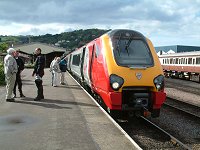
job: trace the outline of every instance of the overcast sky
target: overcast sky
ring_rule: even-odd
[[[104,29],[131,29],[136,30],[142,33],[152,41],[155,46],[180,45],[200,46],[200,0],[126,0],[0,0],[0,35],[41,35],[49,33],[52,34],[57,34],[74,30],[95,28]]]

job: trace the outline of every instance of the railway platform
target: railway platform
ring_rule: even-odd
[[[26,97],[24,98],[20,98],[18,92],[17,95],[16,102],[5,102],[5,87],[0,87],[0,149],[3,150],[57,150],[93,150],[97,149],[108,150],[124,150],[139,149],[139,147],[122,131],[113,122],[99,107],[70,76],[67,72],[66,77],[67,84],[56,87],[51,86],[51,74],[48,69],[45,69],[45,74],[43,78],[44,94],[45,99],[41,101],[34,101],[36,94],[36,87],[32,75],[32,69],[26,69],[22,72],[23,88],[23,92]]]

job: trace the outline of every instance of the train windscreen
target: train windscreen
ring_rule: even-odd
[[[153,66],[153,60],[150,49],[149,48],[146,41],[142,38],[135,37],[130,34],[122,34],[122,33],[118,36],[114,36],[112,37],[113,51],[115,59],[117,64],[121,66],[132,67],[149,67]]]

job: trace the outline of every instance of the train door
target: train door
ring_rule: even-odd
[[[82,81],[84,82],[84,77],[83,68],[85,55],[85,50],[86,48],[84,46],[82,53],[81,62],[80,66],[81,65],[80,69]]]
[[[90,67],[89,72],[90,82],[93,87],[93,73],[94,75],[93,68],[94,54],[94,44],[92,47],[91,55],[90,59],[91,57],[90,62],[90,66],[89,64]]]
[[[69,67],[68,65],[69,71],[70,73],[71,71],[71,62],[72,54],[70,54],[68,63]]]
[[[102,82],[101,82],[104,76],[104,68],[103,70],[100,54],[100,49],[98,45],[97,44],[98,41],[97,40],[93,46],[93,55],[92,59],[93,57],[92,62],[92,74],[91,79],[92,77],[92,82],[96,89],[94,90],[97,90],[96,93],[100,87],[102,90],[102,84],[106,85],[105,84],[105,80]]]

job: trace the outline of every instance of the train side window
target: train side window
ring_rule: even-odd
[[[78,55],[73,55],[73,57],[72,60],[73,58],[72,63],[74,65],[79,66],[80,60],[80,54],[76,54]]]
[[[193,64],[195,64],[195,59],[193,57]]]
[[[96,43],[95,45],[95,57],[97,58],[98,57],[100,53],[100,49],[98,45]]]
[[[197,57],[196,60],[196,64],[200,64],[200,57]]]
[[[178,64],[178,58],[175,59],[175,64]]]
[[[189,58],[188,60],[188,64],[192,64],[192,58]]]
[[[170,59],[170,64],[174,63],[173,62],[173,58]]]

